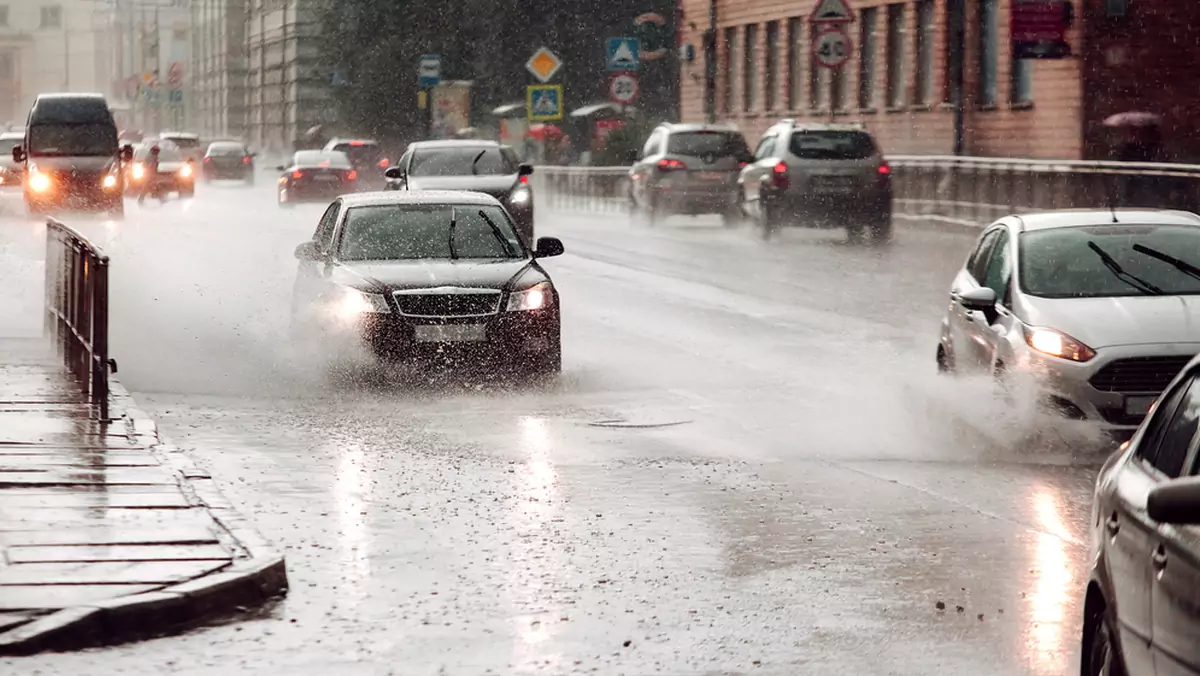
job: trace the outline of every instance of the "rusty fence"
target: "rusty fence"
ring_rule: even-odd
[[[980,227],[1008,214],[1060,208],[1124,206],[1166,208],[1200,211],[1200,165],[1066,161],[940,156],[889,156],[895,194],[894,215],[902,219],[947,222]],[[534,175],[539,203],[553,209],[619,212],[628,210],[628,167],[546,167],[538,167]]]
[[[77,231],[53,219],[47,219],[46,232],[45,293],[45,331],[98,417],[101,421],[108,422],[109,389],[108,368],[116,366],[108,357],[109,283],[109,258]]]

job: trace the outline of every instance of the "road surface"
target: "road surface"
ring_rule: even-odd
[[[1029,443],[1025,432],[1044,423],[994,404],[988,383],[943,381],[934,375],[934,347],[949,280],[971,244],[970,236],[902,228],[890,248],[847,245],[839,232],[788,231],[774,243],[702,221],[675,218],[654,230],[635,228],[621,217],[541,213],[539,234],[561,236],[569,253],[545,263],[560,288],[564,310],[564,375],[552,386],[489,385],[468,374],[442,381],[396,373],[347,384],[327,381],[313,356],[290,347],[287,338],[294,247],[314,230],[321,206],[280,211],[265,180],[256,188],[201,186],[194,201],[130,207],[125,223],[68,218],[112,255],[112,346],[122,379],[174,443],[189,449],[263,534],[285,548],[291,595],[264,613],[179,636],[93,651],[0,661],[0,673],[249,674],[798,674],[1061,674],[1076,668],[1091,486],[1102,455],[1063,443]],[[7,332],[37,332],[42,228],[12,211],[0,221],[0,310],[14,319]]]

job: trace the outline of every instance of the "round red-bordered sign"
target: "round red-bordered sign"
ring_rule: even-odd
[[[637,98],[639,91],[639,84],[636,75],[629,73],[618,73],[611,78],[609,84],[609,91],[610,99],[615,103],[624,105],[631,103]]]
[[[832,27],[820,31],[813,40],[812,55],[819,66],[830,69],[839,68],[849,60],[852,54],[853,44],[848,34],[840,27]]]

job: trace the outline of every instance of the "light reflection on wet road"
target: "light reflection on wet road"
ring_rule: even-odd
[[[794,232],[767,246],[750,234],[682,220],[644,231],[617,219],[559,214],[538,227],[565,240],[569,255],[546,262],[564,297],[565,374],[555,386],[503,390],[465,381],[436,386],[380,379],[354,387],[329,385],[306,356],[285,344],[295,245],[312,233],[321,208],[278,212],[269,191],[214,187],[191,203],[132,208],[125,224],[77,223],[114,256],[114,351],[125,381],[174,442],[192,451],[265,535],[287,549],[292,595],[264,617],[140,644],[0,664],[27,673],[185,673],[355,674],[640,673],[1062,674],[1076,665],[1091,483],[1101,456],[1017,444],[996,429],[1030,422],[1004,419],[977,384],[936,380],[932,354],[948,281],[971,241],[964,235],[905,230],[887,251],[848,246],[834,233]],[[41,248],[39,229],[14,218],[4,221],[2,281],[14,285],[5,309],[36,307],[39,291],[21,286]],[[633,427],[594,426],[604,420],[627,420]]]

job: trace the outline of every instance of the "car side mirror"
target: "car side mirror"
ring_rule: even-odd
[[[297,259],[303,261],[316,261],[323,260],[325,257],[319,249],[314,241],[310,240],[302,243],[296,247],[294,254]]]
[[[21,145],[17,145],[12,148],[12,155],[13,161],[17,163],[21,163],[25,161],[27,156],[22,146]]]
[[[529,164],[519,164],[518,175],[521,176],[529,176],[534,173],[534,169],[533,165]]]
[[[1150,491],[1147,498],[1147,514],[1152,520],[1165,524],[1188,525],[1200,524],[1200,477],[1191,476],[1168,481],[1159,485]]]
[[[275,168],[276,171],[280,171],[281,172],[285,171],[288,167],[281,165],[277,165]]]
[[[747,164],[752,164],[756,162],[756,157],[751,153],[742,153],[737,158],[739,162]]]
[[[631,163],[635,163],[641,159],[641,154],[639,150],[634,149],[632,150],[628,150],[625,154],[625,158],[627,162]]]
[[[565,251],[563,243],[558,238],[552,237],[541,237],[536,241],[535,257],[540,258],[547,258],[562,255]]]
[[[403,180],[405,177],[405,172],[400,166],[393,166],[385,169],[384,175],[386,178],[394,180]]]
[[[986,287],[982,287],[963,293],[958,296],[958,301],[961,306],[967,310],[988,312],[994,310],[997,300],[997,295],[993,289]]]

